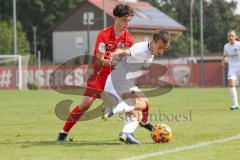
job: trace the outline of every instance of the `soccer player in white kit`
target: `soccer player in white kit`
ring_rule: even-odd
[[[229,32],[228,33],[228,42],[224,47],[224,53],[222,63],[222,64],[224,67],[227,62],[228,64],[228,83],[232,99],[232,106],[229,108],[232,110],[239,109],[240,107],[238,101],[237,91],[236,89],[237,81],[240,80],[240,42],[236,40],[237,38],[237,36],[235,31],[231,31]]]
[[[104,91],[108,98],[112,103],[111,109],[107,111],[103,114],[103,119],[106,119],[118,113],[123,113],[138,111],[145,109],[145,98],[143,94],[139,88],[135,84],[135,80],[144,74],[144,68],[148,67],[152,62],[155,56],[162,55],[165,50],[169,47],[170,41],[170,34],[165,31],[156,31],[153,36],[152,42],[142,42],[134,44],[131,48],[124,50],[120,49],[116,50],[113,54],[113,60],[119,61],[114,69],[108,77],[106,83]],[[136,140],[133,134],[138,125],[138,119],[130,114],[127,114],[123,130],[119,133],[119,139],[123,142],[130,144],[140,144],[139,140]]]

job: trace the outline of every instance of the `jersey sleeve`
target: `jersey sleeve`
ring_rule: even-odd
[[[95,55],[104,55],[106,52],[106,43],[101,33],[99,33],[96,41],[95,50]]]
[[[135,44],[129,48],[130,56],[133,57],[135,56],[138,49],[137,45]]]
[[[224,44],[223,55],[228,55],[226,48],[226,44],[225,46]]]

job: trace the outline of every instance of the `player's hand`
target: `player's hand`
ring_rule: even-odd
[[[224,61],[222,61],[221,64],[222,67],[226,67],[227,63]]]
[[[114,54],[112,60],[113,61],[120,61],[120,55],[118,54]]]
[[[121,57],[120,53],[121,55],[121,49],[117,49],[113,52],[112,56],[112,58],[113,56],[112,61],[120,61]]]
[[[120,57],[118,53],[117,55],[114,51],[112,54],[111,52],[111,58],[112,56],[111,61],[112,62],[110,62],[112,66],[118,65],[116,64],[120,61]]]

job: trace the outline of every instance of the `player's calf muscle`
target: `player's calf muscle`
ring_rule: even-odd
[[[81,111],[83,112],[87,111],[94,101],[94,99],[85,98],[79,106],[78,106]]]

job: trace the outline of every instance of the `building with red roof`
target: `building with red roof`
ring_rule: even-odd
[[[103,19],[103,0],[86,0],[79,3],[76,8],[71,11],[55,24],[52,29],[53,31],[53,58],[54,62],[58,63],[62,63],[74,57],[85,54],[89,50],[92,55],[95,46],[95,42],[98,32],[104,28]],[[130,23],[129,30],[135,38],[135,42],[143,41],[147,41],[151,39],[152,33],[156,30],[166,30],[170,32],[173,36],[181,35],[182,32],[186,30],[186,28],[175,20],[164,13],[158,9],[146,2],[139,2],[136,0],[106,0],[106,8],[107,26],[114,25],[114,19],[112,11],[115,6],[120,3],[126,3],[134,8],[135,14],[133,18]],[[86,19],[89,18],[89,21]]]

